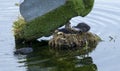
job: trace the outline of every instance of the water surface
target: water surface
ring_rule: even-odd
[[[8,0],[0,0],[0,57],[1,55],[0,60],[0,71],[26,71],[25,67],[20,68],[19,66],[25,64],[23,63],[18,63],[18,59],[13,55],[13,50],[14,52],[15,46],[14,37],[12,31],[12,27],[13,21],[17,18],[18,14],[19,10],[18,12],[18,7],[15,6],[15,3],[19,2],[16,0],[10,0],[12,1]]]

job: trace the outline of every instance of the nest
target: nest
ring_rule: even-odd
[[[68,34],[61,32],[56,32],[58,33],[54,33],[53,37],[49,42],[49,46],[52,48],[57,49],[61,49],[65,48],[63,49],[79,48],[88,47],[92,47],[96,45],[97,45],[98,41],[102,40],[100,38],[100,37],[95,34],[93,34],[90,32],[88,32],[80,34]]]

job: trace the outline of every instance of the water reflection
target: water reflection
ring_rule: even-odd
[[[89,53],[93,51],[96,47],[98,43],[93,44],[95,45],[90,45],[88,49],[85,49],[83,48],[79,50],[55,50],[51,49],[47,46],[42,43],[38,42],[36,42],[30,46],[34,47],[33,48],[34,50],[30,55],[29,53],[26,57],[26,60],[19,61],[19,63],[25,63],[24,67],[25,66],[27,67],[27,71],[95,71],[97,70],[97,66],[94,63],[92,57],[89,56]],[[19,44],[15,45],[19,47],[15,47],[18,48],[25,47],[29,45],[29,44]]]

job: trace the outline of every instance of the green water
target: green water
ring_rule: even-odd
[[[25,67],[25,66],[27,67],[27,71],[97,71],[97,67],[94,63],[92,57],[89,56],[89,53],[93,51],[95,48],[97,44],[97,43],[93,45],[86,50],[87,49],[82,48],[75,50],[65,50],[53,49],[48,46],[47,46],[43,44],[42,43],[42,46],[40,42],[35,42],[37,43],[34,43],[30,46],[33,47],[34,51],[30,54],[29,53],[26,57],[26,60],[21,61],[18,63],[24,63],[26,64],[22,66]],[[16,48],[25,47],[29,46],[29,44],[19,44],[17,45],[18,47]]]

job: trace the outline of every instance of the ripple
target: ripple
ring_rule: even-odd
[[[97,49],[92,53],[94,61],[97,64],[99,71],[111,71],[115,69],[119,70],[120,68],[118,66],[120,66],[119,61],[118,63],[119,57],[119,53],[120,47],[119,49],[120,45],[119,43],[120,39],[120,36],[119,38],[120,32],[119,33],[120,27],[119,25],[120,21],[120,0],[114,1],[116,0],[107,0],[109,1],[103,0],[96,0],[95,3],[94,7],[90,14],[89,15],[85,17],[86,22],[88,22],[92,28],[91,29],[92,32],[99,34],[99,36],[105,41],[103,42],[102,43],[98,45]],[[115,39],[112,41],[110,41],[110,40],[109,36],[110,37],[111,36]],[[113,65],[117,64],[117,66],[115,66]]]
[[[116,3],[110,2],[97,0],[95,3],[95,5],[92,11],[89,15],[85,17],[85,21],[89,23],[91,27],[93,27],[91,30],[97,33],[101,33],[102,34],[103,33],[107,35],[109,33],[114,33],[114,31],[117,31],[117,33],[119,29],[120,30],[119,24],[120,20],[119,16],[120,18],[120,10],[119,5],[120,7],[119,3],[115,2]],[[113,4],[115,5],[112,5]],[[97,29],[99,30],[96,30]]]
[[[117,23],[111,23],[114,24],[118,23],[120,20],[119,16],[120,18],[120,16],[115,14],[110,14],[106,12],[102,13],[100,11],[97,11],[93,12],[93,15],[101,16],[102,17],[109,20],[110,21],[114,21]]]
[[[117,27],[119,23],[117,21],[113,20],[115,18],[111,19],[105,17],[107,16],[103,16],[96,15],[92,16],[94,17],[90,16],[87,18],[93,20],[91,21],[96,21],[97,25],[104,26],[102,27],[107,27],[111,26],[112,29],[112,26],[116,26],[117,24]]]

